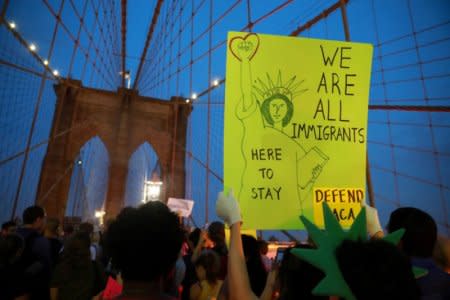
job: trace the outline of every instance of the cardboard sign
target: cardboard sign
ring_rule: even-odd
[[[228,37],[224,129],[224,188],[232,188],[240,204],[244,228],[261,229],[301,229],[304,225],[298,220],[301,214],[313,220],[314,210],[314,188],[337,189],[356,189],[364,191],[365,182],[368,100],[373,47],[368,44],[266,35],[251,33],[230,32]]]
[[[349,228],[359,213],[364,200],[364,190],[359,188],[355,189],[355,188],[314,188],[314,223],[318,226],[324,228],[324,222],[322,202],[326,202],[333,213],[343,228]]]
[[[169,198],[168,201],[167,205],[171,211],[181,215],[183,217],[189,217],[191,214],[193,208],[194,202],[195,201],[185,199],[171,198]]]

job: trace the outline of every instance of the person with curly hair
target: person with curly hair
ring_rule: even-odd
[[[123,282],[123,293],[116,299],[145,299],[164,300],[175,299],[164,293],[164,287],[167,280],[174,267],[180,252],[183,240],[183,231],[179,223],[177,215],[171,212],[167,206],[160,202],[156,201],[147,203],[137,208],[129,208],[121,212],[110,226],[106,238],[106,246],[111,256],[112,265],[120,272]]]

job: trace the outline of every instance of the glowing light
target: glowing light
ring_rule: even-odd
[[[193,93],[191,97],[191,99],[195,100],[196,98],[197,100],[197,94],[195,93]]]
[[[98,221],[100,225],[103,225],[103,220],[105,213],[105,211],[103,210],[96,210],[95,213],[95,217],[98,218]]]
[[[155,186],[150,185],[147,191],[149,196],[151,197],[149,198],[157,198],[159,195],[160,191],[160,187],[155,185]]]
[[[11,22],[10,21],[9,26],[11,29],[15,29],[16,27],[16,26],[15,22]]]
[[[101,218],[105,215],[105,211],[101,210],[103,211],[100,211],[96,210],[95,213],[95,217],[97,218]]]
[[[58,70],[54,70],[53,73],[54,76],[58,76],[59,74]],[[80,161],[81,162],[81,161]],[[80,163],[81,164],[81,163]]]
[[[79,165],[83,164],[82,163],[82,160],[78,160],[77,163]],[[55,74],[55,76],[56,76],[56,75]]]
[[[186,99],[185,102],[188,103],[190,102],[190,99]]]
[[[158,181],[146,181],[145,184],[144,199],[141,201],[145,203],[149,201],[158,201],[160,196],[161,191],[161,187],[163,183],[164,182]]]
[[[36,45],[32,43],[29,45],[29,49],[34,52],[35,50],[36,52]]]
[[[43,63],[46,67],[49,63],[48,60],[44,59],[46,60],[43,60]]]
[[[213,86],[218,86],[219,84],[219,80],[217,79],[216,78],[213,82]]]

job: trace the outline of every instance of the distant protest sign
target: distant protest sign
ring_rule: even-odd
[[[343,226],[348,226],[357,215],[364,200],[365,186],[368,99],[373,47],[368,44],[245,33],[231,32],[228,37],[224,127],[224,185],[226,189],[232,188],[240,204],[244,228],[261,229],[300,229],[304,227],[299,220],[300,214],[315,220],[319,226],[322,221],[321,203],[326,201]]]
[[[194,203],[195,202],[191,200],[174,198],[169,198],[168,201],[167,205],[171,211],[176,213],[183,217],[188,217],[191,215]]]

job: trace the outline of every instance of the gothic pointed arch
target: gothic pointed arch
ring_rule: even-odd
[[[75,217],[79,217],[83,220],[94,220],[95,216],[95,211],[100,211],[104,209],[108,184],[109,170],[109,155],[105,145],[99,137],[95,136],[83,145],[80,150],[79,155],[74,159],[67,203],[65,209],[65,216]]]
[[[146,200],[146,182],[154,180],[162,181],[163,173],[159,158],[153,147],[147,142],[143,142],[131,156],[129,162],[124,204],[126,206],[136,206]],[[161,198],[164,198],[165,189],[165,185],[163,181],[161,188]]]
[[[124,205],[125,190],[129,159],[135,150],[147,140],[158,155],[162,171],[162,179],[166,184],[166,192],[164,197],[184,197],[185,181],[185,151],[187,122],[192,106],[179,97],[172,97],[169,101],[141,96],[135,91],[120,89],[116,92],[107,91],[83,87],[79,81],[71,80],[65,80],[54,87],[57,97],[56,112],[54,116],[50,139],[41,174],[38,191],[37,202],[45,207],[48,215],[62,217],[66,210],[67,198],[70,188],[71,174],[70,170],[81,148],[92,138],[98,136],[102,141],[109,154],[110,159],[108,183],[105,205],[106,217],[114,217]]]

